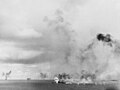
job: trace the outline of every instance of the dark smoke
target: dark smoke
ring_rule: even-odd
[[[103,34],[99,34],[98,33],[97,38],[99,41],[109,42],[113,41],[111,40],[111,36],[112,35],[108,34],[106,36]]]

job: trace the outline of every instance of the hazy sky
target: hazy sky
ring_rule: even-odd
[[[95,37],[95,35],[99,32],[109,33],[118,40],[120,38],[119,33],[120,35],[120,1],[118,0],[0,0],[0,73],[5,72],[9,72],[7,71],[12,70],[11,78],[24,78],[28,77],[35,78],[39,78],[39,72],[50,72],[58,70],[57,66],[63,65],[63,67],[68,58],[69,54],[71,46],[71,39],[73,38],[77,41],[77,45],[81,46],[85,44]]]

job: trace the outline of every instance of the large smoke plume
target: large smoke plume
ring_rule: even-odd
[[[78,10],[79,3],[81,3],[83,2],[82,1],[78,3],[79,2],[74,2],[73,6],[72,7],[71,5],[72,1],[67,2],[68,7],[64,7],[65,10],[61,10],[56,10],[54,19],[49,19],[49,17],[45,17],[44,22],[46,26],[46,30],[45,28],[43,32],[47,38],[48,42],[50,41],[52,43],[48,45],[49,48],[47,49],[51,49],[53,54],[51,55],[50,53],[51,61],[51,65],[50,72],[53,74],[66,72],[67,73],[73,74],[73,78],[74,76],[78,78],[81,73],[83,69],[84,70],[87,72],[96,74],[97,79],[101,80],[105,79],[108,80],[115,79],[119,79],[119,75],[120,73],[119,69],[120,65],[119,58],[120,60],[119,53],[120,45],[118,40],[113,37],[111,37],[113,30],[109,35],[109,30],[99,30],[104,28],[105,29],[104,25],[97,28],[95,27],[98,25],[95,25],[94,29],[90,26],[88,25],[89,23],[88,21],[84,23],[84,21],[81,21],[79,22],[77,19],[81,19],[81,17],[79,18],[79,13],[75,13],[78,11],[71,11],[74,10]],[[101,38],[101,41],[96,35],[102,32],[103,33],[103,37],[99,37]],[[112,39],[109,40],[103,40],[103,38],[107,37],[107,36]],[[76,16],[77,17],[72,17],[72,19],[70,19],[73,12],[75,12],[74,16]],[[83,23],[82,26],[78,26],[75,23]],[[67,9],[67,10],[70,9],[69,14],[66,10]],[[85,24],[87,27],[86,29],[84,26]],[[78,29],[83,29],[83,31],[81,30],[79,31]],[[73,19],[74,19],[72,23],[72,21],[69,21]],[[94,30],[86,30],[88,29],[92,29]],[[82,3],[87,3],[87,2],[88,1],[84,2]],[[69,9],[69,4],[71,7]],[[106,36],[104,35],[105,33],[106,35]],[[68,15],[71,14],[70,16]]]
[[[82,71],[84,70],[89,73],[93,74],[94,73],[96,75],[97,79],[101,80],[106,79],[104,80],[119,79],[120,71],[119,72],[120,62],[119,63],[120,55],[120,45],[118,40],[114,39],[111,35],[106,33],[100,34],[99,33],[94,35],[94,37],[85,44],[79,43],[78,42],[76,38],[76,34],[75,30],[71,28],[71,24],[65,21],[64,17],[62,17],[63,12],[58,10],[57,13],[58,13],[56,19],[52,20],[49,20],[48,17],[44,17],[47,19],[44,19],[47,24],[47,27],[48,31],[44,29],[43,33],[50,39],[47,38],[47,40],[51,42],[48,46],[48,48],[52,50],[54,54],[53,54],[49,57],[52,57],[51,62],[51,66],[50,73],[51,71],[53,75],[57,73],[62,73],[64,72],[72,74],[73,76],[79,78],[79,75],[80,77]],[[84,41],[86,40],[83,37]],[[46,42],[45,44],[47,45]],[[49,26],[49,30],[48,28]],[[50,33],[49,31],[50,30]]]

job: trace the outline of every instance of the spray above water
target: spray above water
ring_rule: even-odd
[[[120,50],[119,46],[120,47],[119,41],[112,39],[112,36],[109,34],[103,35],[105,34],[97,34],[95,38],[91,41],[91,43],[82,48],[77,45],[75,46],[77,47],[72,47],[71,51],[70,52],[69,56],[66,56],[69,58],[67,63],[65,65],[61,66],[58,67],[60,68],[67,68],[67,69],[68,70],[64,71],[66,69],[61,69],[63,70],[60,72],[65,72],[72,74],[72,76],[77,78],[80,79],[80,75],[81,77],[83,71],[85,71],[88,77],[94,75],[96,80],[117,80],[119,79],[120,71],[119,72],[120,63],[119,58],[120,60],[119,54],[120,54],[119,50]]]
[[[55,20],[52,20],[47,17],[44,20],[44,22],[48,24],[46,24],[47,30],[46,28],[43,32],[44,37],[43,40],[47,42],[52,41],[49,43],[45,43],[46,47],[47,45],[47,50],[51,51],[51,52],[47,54],[50,55],[49,58],[48,63],[50,59],[51,68],[50,66],[50,71],[53,75],[61,73],[69,73],[74,78],[78,78],[79,80],[82,75],[82,73],[84,70],[87,75],[88,73],[87,77],[92,75],[96,77],[94,78],[97,80],[117,80],[119,79],[120,71],[119,72],[120,64],[120,60],[119,62],[120,56],[120,45],[119,41],[113,38],[112,34],[106,33],[99,33],[95,34],[93,38],[88,42],[87,41],[87,40],[89,37],[89,36],[85,38],[83,37],[84,38],[83,43],[78,40],[83,38],[79,36],[83,34],[80,34],[76,32],[78,31],[72,28],[72,24],[68,22],[67,21],[64,17],[64,13],[60,10],[57,10],[56,15],[57,15]],[[85,42],[87,42],[88,43],[82,44]],[[48,28],[49,26],[49,30]]]
[[[12,71],[10,71],[6,73],[4,71],[2,75],[3,77],[4,75],[6,81],[10,75]]]

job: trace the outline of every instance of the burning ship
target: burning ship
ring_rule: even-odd
[[[117,72],[116,68],[118,68],[118,66],[116,66],[117,62],[114,62],[117,61],[116,58],[113,62],[113,59],[111,59],[111,56],[112,56],[112,58],[117,57],[116,56],[118,53],[119,55],[119,49],[120,51],[119,44],[119,43],[114,40],[112,40],[112,38],[110,34],[106,34],[106,35],[99,33],[101,34],[97,34],[96,38],[92,43],[91,42],[85,50],[84,48],[84,52],[80,53],[82,54],[81,56],[89,55],[85,53],[89,51],[94,49],[93,48],[95,48],[95,51],[96,49],[95,44],[100,42],[103,48],[104,46],[105,48],[103,49],[107,49],[106,48],[110,50],[111,52],[106,54],[107,53],[103,51],[103,52],[100,53],[102,54],[106,53],[105,54],[105,57],[104,54],[103,56],[99,56],[99,54],[98,54],[95,55],[95,60],[100,57],[101,61],[95,62],[96,66],[96,69],[94,66],[93,72],[91,72],[92,70],[89,72],[89,70],[83,70],[85,69],[81,70],[81,71],[78,78],[76,79],[73,78],[72,75],[64,73],[56,75],[54,78],[55,83],[74,84],[72,83],[79,84],[105,84],[111,82],[116,82],[118,79],[118,76],[116,75],[119,75],[118,70]],[[110,68],[114,66],[115,65],[115,69],[115,70]],[[113,77],[117,77],[117,78],[111,78]],[[97,51],[99,53],[99,49]],[[111,54],[112,51],[112,54],[115,54],[113,55],[112,55]],[[100,47],[96,47],[98,48]],[[108,50],[104,50],[106,51]],[[113,66],[111,66],[112,64]],[[100,48],[101,50],[101,47]],[[106,59],[103,59],[104,58]],[[111,71],[112,70],[114,71]]]

